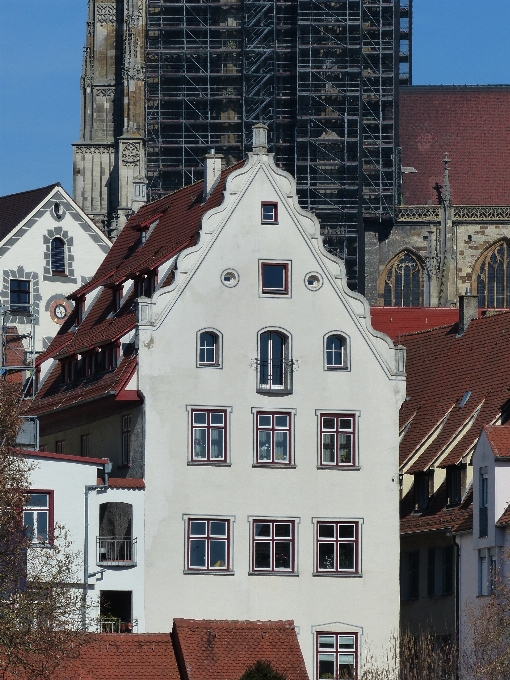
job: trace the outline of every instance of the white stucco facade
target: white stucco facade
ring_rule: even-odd
[[[250,154],[246,166],[228,177],[223,205],[205,214],[198,246],[185,250],[177,259],[174,284],[138,301],[138,387],[145,399],[145,627],[148,632],[170,631],[174,617],[205,619],[294,619],[310,677],[317,677],[316,632],[357,633],[359,660],[368,645],[377,655],[399,625],[398,411],[405,396],[404,354],[388,338],[372,329],[367,300],[346,288],[343,264],[323,249],[317,220],[298,206],[293,178],[276,167],[272,157],[259,148],[260,153]],[[257,571],[254,566],[254,520],[291,524],[293,568]],[[192,519],[228,523],[228,568],[195,569],[189,566]],[[356,566],[350,573],[319,570],[318,529],[320,523],[333,525],[348,524],[357,527]],[[355,424],[353,465],[322,465],[320,444],[322,415],[349,415]],[[225,418],[226,455],[222,462],[193,460],[192,413],[221,411]],[[261,464],[257,457],[257,418],[260,413],[288,416],[290,463]],[[261,390],[261,333],[269,331],[285,337],[285,361],[289,371],[287,389]],[[264,293],[262,264],[284,264],[287,278],[282,294]],[[342,370],[329,370],[325,358],[325,342],[329,333],[342,337],[346,353]],[[200,365],[197,343],[204,328],[216,334],[218,354],[213,365]],[[261,220],[261,202],[276,206],[276,219],[267,224]]]
[[[132,609],[130,620],[136,622],[134,629],[138,633],[145,631],[144,609],[144,488],[115,488],[98,484],[98,466],[104,468],[105,460],[50,454],[37,452],[27,456],[33,468],[30,474],[30,488],[33,493],[49,495],[50,510],[49,515],[49,527],[59,525],[65,528],[67,537],[71,542],[71,549],[76,555],[78,587],[83,588],[83,583],[87,583],[90,608],[87,617],[88,629],[98,631],[99,599],[101,591],[126,591],[131,593]],[[135,546],[131,561],[123,565],[110,566],[106,560],[99,560],[97,539],[100,535],[100,506],[105,503],[124,503],[132,506],[132,522],[131,533]],[[38,545],[36,540],[33,550],[50,549]]]
[[[31,333],[30,317],[23,313],[16,313],[16,302],[28,302],[32,307],[35,323],[34,347],[37,353],[47,346],[72,309],[74,304],[66,300],[67,296],[92,277],[111,247],[110,242],[60,186],[54,186],[38,206],[29,213],[0,243],[0,265],[3,275],[3,282],[0,292],[1,304],[10,310],[7,323],[16,326],[21,333]],[[52,270],[51,243],[55,238],[63,243],[63,264],[61,272]],[[25,288],[20,289],[20,298],[14,299],[10,280],[25,282],[29,297],[24,299]],[[61,307],[55,313],[55,307],[60,303]],[[25,348],[31,349],[25,340]]]

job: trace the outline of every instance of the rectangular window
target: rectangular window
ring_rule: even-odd
[[[488,537],[488,475],[484,472],[480,472],[479,493],[479,537]]]
[[[317,680],[324,680],[328,679],[339,680],[357,680],[358,676],[357,664],[358,650],[358,638],[357,633],[339,633],[321,632],[317,634],[317,662],[316,666],[317,670]]]
[[[261,288],[262,295],[289,295],[289,263],[274,263],[262,262],[260,266]]]
[[[414,473],[414,490],[415,512],[421,512],[427,509],[429,502],[429,498],[430,492],[429,487],[430,483],[430,479],[428,474],[424,472]]]
[[[12,312],[28,313],[30,310],[30,280],[24,280],[10,279],[10,307]]]
[[[84,457],[89,457],[89,434],[85,434],[81,435],[81,456]]]
[[[230,567],[230,520],[216,519],[194,519],[188,518],[187,554],[187,569],[201,571],[228,571]]]
[[[316,573],[333,574],[359,574],[359,522],[337,521],[318,521],[316,528],[316,541],[317,545],[316,564]]]
[[[291,461],[291,414],[280,412],[271,413],[265,412],[257,412],[256,417],[256,462],[259,464],[289,464]]]
[[[261,202],[261,221],[264,223],[276,223],[278,220],[278,204],[274,202]]]
[[[448,494],[447,503],[450,506],[455,506],[460,504],[462,496],[462,469],[457,466],[447,466],[446,472],[447,494]]]
[[[130,465],[131,443],[131,415],[130,414],[122,416],[122,424],[121,447],[121,455],[122,465]]]
[[[227,432],[227,410],[193,410],[191,412],[191,462],[226,462]]]
[[[413,550],[415,551],[403,552],[401,556],[401,596],[403,600],[411,600],[419,598],[419,550]]]
[[[55,445],[55,452],[58,454],[62,454],[64,453],[65,445],[65,440],[56,440]]]
[[[23,523],[28,537],[32,543],[51,543],[53,527],[52,525],[53,521],[53,503],[52,492],[32,491],[27,496],[23,512]]]
[[[252,522],[252,573],[279,573],[286,572],[291,573],[295,572],[295,520],[284,520],[256,519]]]
[[[321,447],[320,466],[328,466],[343,467],[356,465],[355,446],[355,414],[320,414],[320,433]]]
[[[478,580],[479,582],[478,593],[481,597],[489,594],[489,575],[488,571],[489,567],[487,560],[487,550],[483,550],[479,552],[479,567]]]
[[[454,583],[453,545],[438,547],[429,547],[428,552],[427,591],[428,597],[439,597],[452,594]]]

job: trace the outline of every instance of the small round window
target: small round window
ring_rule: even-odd
[[[239,281],[239,275],[236,270],[232,269],[227,269],[222,272],[221,276],[221,280],[224,285],[228,287],[232,287],[236,286]]]
[[[322,287],[323,283],[323,278],[319,273],[315,272],[311,272],[306,275],[304,280],[305,284],[308,289],[313,291],[318,290]]]
[[[61,203],[57,202],[56,201],[53,205],[53,212],[54,216],[57,220],[61,220],[64,217],[65,211]]]

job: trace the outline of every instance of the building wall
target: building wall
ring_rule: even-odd
[[[293,203],[294,187],[288,176],[269,169],[267,156],[253,156],[248,166],[228,179],[225,204],[205,217],[199,245],[179,257],[175,284],[155,296],[151,324],[139,326],[139,384],[145,400],[146,424],[146,624],[149,631],[168,631],[173,617],[232,619],[294,619],[309,672],[313,671],[313,626],[329,625],[346,630],[358,629],[376,654],[398,628],[398,410],[404,395],[404,379],[395,371],[395,350],[385,337],[367,329],[368,310],[361,297],[342,291],[340,268],[318,245],[318,225],[310,216],[300,213]],[[184,519],[187,513],[206,517],[221,515],[233,518],[233,575],[184,574]],[[314,542],[312,518],[358,518],[362,523],[362,577],[313,576]],[[298,575],[249,575],[250,535],[248,517],[298,518]],[[189,427],[187,408],[191,405],[230,407],[231,464],[227,466],[188,466]],[[253,408],[295,409],[295,468],[254,468]],[[317,469],[318,439],[316,409],[359,412],[359,470]],[[284,328],[292,337],[292,356],[300,365],[295,373],[293,393],[282,397],[256,393],[257,332],[266,327]],[[259,296],[258,259],[291,261],[291,297],[269,298]],[[196,368],[196,333],[207,326],[223,333],[223,368]],[[338,329],[350,338],[351,370],[333,372],[324,370],[323,347],[325,334]],[[278,224],[260,225],[261,200],[279,201]],[[324,281],[320,290],[308,291],[304,281],[308,272],[318,272]],[[233,268],[239,277],[236,287],[222,286],[222,271]]]

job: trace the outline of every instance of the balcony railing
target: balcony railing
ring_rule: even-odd
[[[130,621],[118,619],[114,617],[100,617],[97,621],[97,630],[101,633],[132,633],[137,631],[138,624],[138,620],[134,619]]]
[[[293,373],[295,369],[295,362],[282,360],[257,360],[253,361],[257,371],[257,392],[262,393],[276,393],[280,394],[287,393],[292,393],[293,387]]]
[[[136,566],[136,553],[137,539],[116,537],[97,537],[96,543],[97,553],[97,565],[102,566]]]

